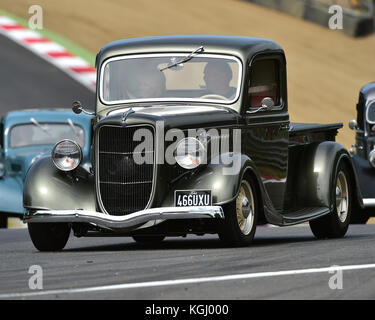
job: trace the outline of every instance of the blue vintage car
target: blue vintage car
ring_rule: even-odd
[[[7,227],[7,217],[17,217],[22,218],[24,211],[22,202],[23,192],[23,185],[26,174],[31,165],[39,158],[50,153],[56,143],[61,140],[68,139],[76,141],[82,148],[82,162],[87,170],[90,170],[91,164],[90,154],[91,136],[91,121],[92,117],[87,115],[78,115],[74,113],[69,109],[30,109],[28,110],[14,111],[9,113],[1,119],[0,126],[0,227]]]

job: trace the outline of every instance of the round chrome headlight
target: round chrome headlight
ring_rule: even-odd
[[[375,149],[373,150],[369,153],[368,159],[369,157],[369,161],[371,165],[371,166],[375,168]]]
[[[186,169],[193,169],[197,167],[205,161],[206,157],[206,151],[202,143],[197,139],[192,137],[188,137],[181,140],[178,144],[175,153],[175,158],[178,164],[182,167]]]
[[[82,150],[78,144],[71,140],[62,140],[56,144],[52,151],[52,158],[53,162],[58,169],[64,171],[69,171],[73,170],[77,168],[81,162],[82,158]]]

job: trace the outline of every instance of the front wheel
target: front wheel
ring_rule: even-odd
[[[242,179],[240,187],[240,191],[236,199],[230,203],[223,206],[225,218],[223,222],[220,224],[219,237],[225,244],[236,246],[246,246],[252,243],[255,234],[258,214],[258,205],[255,184],[252,178],[247,179]]]
[[[344,236],[347,232],[351,216],[353,204],[353,199],[350,175],[348,168],[344,162],[341,162],[337,169],[331,195],[333,203],[333,211],[322,217],[309,222],[312,231],[316,238],[320,239],[329,238],[339,238]]]
[[[70,225],[66,223],[28,223],[28,230],[32,241],[35,247],[40,251],[58,251],[62,250],[65,246],[68,240],[70,233]]]

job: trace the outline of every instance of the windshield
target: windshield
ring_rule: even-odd
[[[113,104],[140,101],[186,101],[217,102],[229,104],[237,100],[240,90],[242,67],[239,59],[231,56],[212,55],[200,53],[185,61],[188,54],[137,55],[113,58],[104,63],[101,72],[100,98],[106,104]]]
[[[31,124],[17,125],[10,130],[9,141],[10,148],[16,148],[29,146],[46,145],[54,145],[61,140],[68,139],[75,141],[83,148],[85,141],[85,136],[83,128],[75,124],[66,122],[66,124],[48,123],[42,123],[37,125]]]
[[[371,124],[375,124],[375,101],[371,102],[368,106],[367,111],[367,121]]]

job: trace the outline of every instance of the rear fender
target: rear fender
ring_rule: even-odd
[[[293,201],[297,208],[310,207],[328,207],[332,212],[334,203],[333,195],[332,191],[334,187],[334,176],[341,161],[345,162],[351,174],[352,185],[355,189],[356,200],[362,201],[359,192],[358,183],[351,158],[344,146],[336,142],[330,141],[326,141],[308,146],[300,155],[299,153],[292,155],[298,161],[287,170],[294,170],[288,173],[288,198],[289,206]],[[293,152],[300,152],[298,148]]]

